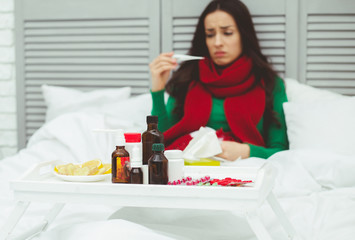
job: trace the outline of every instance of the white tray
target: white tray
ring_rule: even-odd
[[[272,189],[274,182],[275,172],[271,165],[267,164],[262,168],[248,167],[239,167],[185,166],[185,176],[190,176],[194,179],[208,175],[212,178],[220,178],[229,177],[246,180],[254,180],[254,185],[247,187],[226,187],[204,186],[182,186],[160,185],[118,184],[112,184],[110,178],[97,182],[67,182],[60,179],[52,173],[55,162],[44,162],[29,170],[23,177],[16,181],[11,182],[11,186],[14,191],[16,199],[22,201],[36,201],[72,203],[95,203],[110,204],[126,206],[139,206],[179,208],[240,210],[247,211],[249,207],[254,208],[262,203],[265,199],[267,195]],[[238,205],[235,201],[239,201]]]
[[[54,207],[46,214],[43,220],[35,227],[22,234],[18,239],[22,239],[36,235],[45,230],[63,208],[66,203],[72,203],[107,204],[123,206],[167,208],[183,208],[239,211],[247,220],[259,240],[272,240],[258,215],[259,206],[267,200],[286,232],[288,239],[296,239],[297,235],[272,192],[276,173],[274,167],[266,162],[261,168],[251,167],[235,167],[189,166],[185,167],[185,175],[194,178],[198,178],[208,175],[212,178],[223,178],[228,177],[253,181],[252,186],[242,187],[195,186],[169,185],[116,184],[114,185],[109,177],[97,182],[70,182],[62,180],[53,174],[53,168],[58,162],[51,161],[39,164],[32,168],[18,180],[11,182],[11,186],[14,191],[15,198],[18,202],[10,217],[0,231],[0,240],[8,239],[11,233],[32,201],[54,203]]]

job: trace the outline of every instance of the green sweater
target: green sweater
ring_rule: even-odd
[[[287,97],[283,80],[281,78],[277,78],[273,92],[274,96],[274,109],[281,125],[281,127],[277,127],[274,123],[269,128],[269,134],[267,139],[264,139],[266,147],[257,146],[249,143],[250,149],[250,157],[267,158],[277,152],[288,149],[289,146],[287,136],[285,118],[282,104],[287,101]],[[164,132],[180,120],[177,116],[172,113],[175,106],[175,98],[169,97],[166,106],[164,100],[164,90],[156,92],[151,92],[153,102],[152,115],[155,115],[159,117],[159,122],[158,127],[160,131]],[[212,98],[212,108],[210,117],[207,126],[217,130],[221,128],[225,131],[230,131],[230,128],[226,119],[223,105],[225,99]],[[262,136],[264,131],[263,124],[263,117],[258,124],[257,127]]]

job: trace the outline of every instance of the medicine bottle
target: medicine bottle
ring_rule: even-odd
[[[125,148],[130,155],[131,159],[132,159],[133,149],[136,145],[139,149],[138,149],[140,156],[140,160],[142,157],[142,148],[141,137],[141,133],[136,133],[132,132],[130,133],[124,133],[124,135],[126,143]]]
[[[143,173],[141,167],[142,165],[141,154],[138,147],[136,146],[134,146],[132,151],[131,160],[130,158],[131,163],[130,180],[131,184],[143,184]]]
[[[113,151],[112,156],[112,183],[129,183],[130,181],[130,159],[129,154],[126,150],[125,147],[125,142],[124,135],[122,130],[118,130],[115,134],[115,141],[116,149]]]
[[[164,143],[164,137],[162,133],[158,130],[158,117],[156,116],[147,116],[146,120],[147,124],[147,129],[146,131],[142,133],[142,156],[143,164],[146,165],[148,164],[148,161],[152,154],[152,145],[155,143]]]
[[[168,160],[168,172],[169,180],[170,182],[180,180],[183,178],[184,178],[184,165],[183,152],[180,150],[166,150],[164,153],[165,156]]]
[[[167,184],[168,182],[168,161],[163,152],[164,150],[164,144],[160,143],[154,143],[152,147],[153,155],[149,158],[148,162],[149,176],[149,184]]]

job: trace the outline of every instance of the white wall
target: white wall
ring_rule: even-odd
[[[14,63],[15,59],[14,40],[14,0],[0,0],[0,159],[15,154],[17,150],[16,111],[16,87]]]

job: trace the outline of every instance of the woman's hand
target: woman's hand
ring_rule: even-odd
[[[149,64],[151,74],[152,78],[152,89],[150,89],[154,92],[159,91],[165,88],[165,86],[169,78],[170,72],[171,70],[176,69],[177,65],[178,65],[176,59],[172,58],[172,57],[174,53],[170,52],[171,53],[163,53],[161,54]]]
[[[244,159],[250,157],[250,148],[248,144],[240,143],[233,141],[222,141],[221,143],[222,153],[216,156],[219,157],[220,157],[229,161],[233,161],[239,158],[240,157]]]

